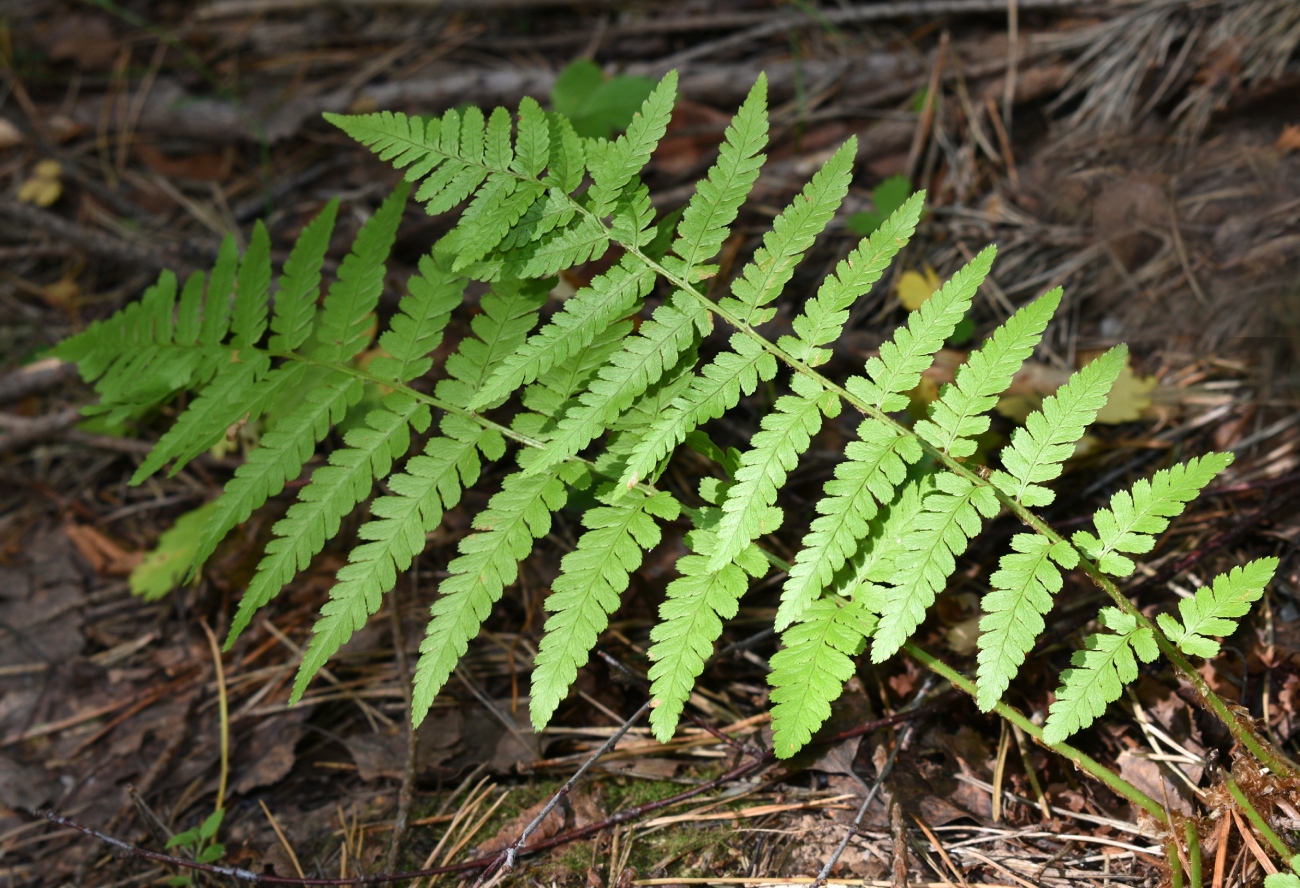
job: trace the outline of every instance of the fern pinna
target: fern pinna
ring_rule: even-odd
[[[919,421],[904,421],[910,393],[968,311],[994,263],[991,246],[953,274],[857,372],[837,381],[821,372],[855,305],[879,280],[918,227],[924,195],[916,194],[843,258],[810,298],[796,302],[787,334],[764,333],[800,261],[837,213],[852,180],[856,146],[852,138],[829,158],[777,218],[750,261],[728,280],[719,280],[718,254],[761,170],[768,134],[766,82],[760,78],[726,131],[717,160],[682,212],[658,218],[640,175],[666,130],[677,88],[671,73],[655,88],[624,135],[612,140],[578,138],[566,119],[525,98],[514,113],[467,108],[429,119],[388,112],[328,119],[404,173],[404,181],[367,221],[321,299],[322,268],[338,208],[332,201],[303,231],[273,287],[268,232],[259,224],[242,256],[228,238],[211,273],[179,283],[166,272],[141,300],[57,347],[97,387],[100,410],[116,421],[139,417],[183,391],[194,395],[133,477],[136,483],[170,464],[173,473],[240,423],[267,417],[268,429],[218,498],[202,537],[195,572],[226,534],[298,476],[333,428],[347,428],[280,521],[231,623],[232,641],[365,502],[368,518],[323,607],[294,686],[294,698],[370,616],[487,463],[514,459],[449,564],[434,601],[415,676],[413,719],[423,719],[492,609],[562,508],[585,503],[576,547],[560,560],[534,665],[530,713],[539,729],[553,717],[647,552],[660,545],[666,523],[690,526],[649,641],[653,733],[670,738],[720,634],[756,579],[783,572],[776,622],[783,647],[771,660],[774,743],[784,757],[810,742],[863,653],[878,663],[908,645],[968,546],[988,522],[1008,512],[1022,522],[983,600],[976,701],[994,710],[1040,635],[1065,571],[1084,570],[1114,598],[1064,675],[1041,738],[1056,745],[1096,719],[1155,654],[1211,656],[1270,579],[1277,561],[1265,558],[1223,575],[1153,624],[1114,587],[1177,514],[1231,461],[1214,453],[1138,481],[1095,514],[1095,531],[1062,538],[1030,510],[1053,502],[1050,488],[1126,363],[1122,345],[1094,359],[1029,416],[988,472],[971,462],[994,403],[1041,340],[1063,297],[1058,289],[1024,305],[975,350]],[[769,552],[763,539],[784,525],[777,497],[825,421],[847,409],[863,416],[790,564]],[[411,191],[432,215],[463,207],[456,225],[423,258],[367,359],[391,246]],[[702,428],[755,392],[761,382],[781,391],[745,448],[722,450]],[[682,444],[714,460],[719,470],[683,501],[657,483]],[[544,316],[559,272],[612,254],[601,271]],[[466,311],[469,330],[439,368],[434,359],[452,314]],[[700,348],[719,323],[731,334],[721,347]],[[437,385],[412,385],[434,372]]]

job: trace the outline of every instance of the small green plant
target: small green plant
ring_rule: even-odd
[[[618,75],[608,78],[597,64],[588,59],[581,59],[566,66],[557,78],[552,88],[551,101],[555,111],[567,117],[576,133],[581,137],[609,139],[612,132],[625,130],[656,84],[649,78],[624,75]]]
[[[873,210],[854,213],[847,218],[846,224],[849,229],[860,236],[868,236],[881,227],[888,218],[900,208],[912,194],[912,187],[908,178],[902,174],[896,174],[880,182],[872,191]]]
[[[868,645],[874,663],[904,651],[1138,805],[1179,836],[1164,807],[1065,741],[1103,715],[1144,663],[1163,655],[1260,764],[1291,777],[1291,767],[1209,688],[1187,657],[1212,655],[1269,582],[1278,561],[1267,557],[1235,569],[1153,623],[1117,586],[1178,514],[1232,462],[1230,454],[1207,454],[1140,480],[1093,516],[1093,529],[1062,538],[1032,510],[1054,502],[1051,487],[1126,364],[1126,349],[1118,345],[1078,372],[1016,431],[992,471],[971,462],[997,399],[1040,342],[1062,299],[1058,288],[1021,307],[972,354],[922,419],[907,421],[908,395],[963,319],[995,259],[988,247],[926,300],[859,371],[837,380],[822,371],[854,305],[879,280],[919,224],[923,195],[905,198],[801,305],[786,336],[763,333],[795,268],[836,213],[851,183],[856,146],[850,138],[778,216],[751,261],[728,281],[716,281],[718,253],[761,169],[768,133],[765,79],[760,78],[728,128],[716,162],[682,213],[657,219],[640,173],[665,132],[676,96],[675,74],[657,84],[618,139],[583,138],[565,116],[524,98],[517,111],[465,109],[426,119],[388,112],[328,119],[406,175],[364,226],[318,305],[322,264],[338,208],[333,201],[297,240],[272,293],[269,237],[259,223],[242,258],[228,239],[210,275],[195,274],[181,287],[168,272],[139,301],[57,347],[100,392],[99,412],[125,418],[189,390],[194,396],[134,475],[135,484],[170,464],[174,473],[240,422],[254,421],[288,396],[293,405],[261,439],[212,506],[194,554],[195,572],[228,532],[296,477],[332,428],[366,395],[376,404],[313,474],[279,523],[233,619],[228,645],[339,530],[343,518],[369,499],[369,517],[321,612],[294,686],[293,699],[369,617],[488,461],[516,460],[446,568],[421,649],[411,710],[418,725],[556,512],[582,490],[584,533],[560,563],[532,676],[531,715],[539,729],[551,720],[664,522],[686,520],[691,528],[651,636],[652,728],[659,739],[670,738],[716,640],[752,584],[776,570],[785,574],[775,626],[782,636],[770,677],[776,752],[786,758],[811,741]],[[989,581],[975,683],[917,646],[912,639],[972,539],[1001,513],[1023,524]],[[1112,599],[1067,670],[1042,728],[1001,700],[1038,637],[1066,571],[1082,571]],[[785,520],[776,498],[824,422],[848,406],[863,417],[790,564],[763,545]],[[458,223],[423,259],[365,367],[354,360],[369,344],[389,252],[411,190],[431,215],[463,206]],[[723,450],[701,428],[735,408],[760,382],[784,388],[744,450]],[[465,335],[443,365],[431,395],[411,384],[434,371],[433,355],[471,280],[487,285]],[[717,461],[692,498],[675,496],[657,483],[682,443]],[[613,263],[543,319],[557,273],[613,252]],[[717,323],[733,331],[725,347],[704,361],[699,347]],[[419,453],[406,457],[413,437],[431,431]]]
[[[215,839],[224,817],[225,808],[218,808],[198,826],[174,835],[168,841],[165,846],[167,850],[179,848],[188,850],[196,862],[204,864],[216,863],[225,853],[225,846]],[[176,875],[170,877],[167,884],[173,886],[188,886],[193,884],[193,875]]]

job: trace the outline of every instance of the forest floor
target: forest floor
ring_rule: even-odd
[[[241,461],[245,439],[135,488],[126,482],[166,423],[162,416],[124,437],[79,417],[92,392],[44,351],[138,296],[160,270],[208,267],[224,235],[244,239],[261,217],[280,251],[333,195],[343,200],[334,260],[397,174],[324,121],[320,112],[395,109],[418,113],[547,99],[566,64],[591,58],[610,74],[655,77],[678,68],[682,97],[647,179],[660,212],[680,207],[715,156],[725,124],[761,70],[770,78],[774,137],[761,181],[726,247],[724,270],[746,260],[774,215],[837,144],[856,134],[860,161],[846,206],[782,298],[796,307],[856,239],[847,217],[874,207],[876,185],[899,173],[929,192],[922,229],[894,272],[857,308],[831,369],[859,368],[903,316],[899,285],[949,274],[988,242],[1001,246],[997,267],[976,301],[973,344],[1030,297],[1062,284],[1067,301],[1043,346],[999,407],[1001,436],[1088,358],[1120,340],[1133,348],[1132,367],[1045,517],[1070,530],[1117,489],[1184,455],[1231,449],[1233,471],[1172,526],[1126,592],[1143,608],[1158,608],[1247,557],[1279,556],[1277,582],[1204,676],[1293,755],[1300,730],[1300,432],[1300,19],[1291,0],[988,0],[811,3],[768,0],[365,2],[358,0],[0,0],[0,885],[161,885],[181,871],[28,814],[42,808],[153,852],[225,804],[219,863],[261,874],[341,879],[491,858],[645,699],[641,685],[595,657],[548,730],[529,728],[525,694],[554,559],[531,558],[416,735],[408,730],[409,673],[438,579],[485,496],[474,492],[452,511],[379,613],[292,707],[287,694],[315,615],[347,553],[348,530],[266,609],[217,667],[213,654],[273,525],[306,479],[295,482],[224,542],[197,583],[150,602],[131,595],[128,576],[179,517],[211,498]],[[1156,885],[1166,879],[1162,838],[1122,800],[899,658],[877,667],[862,663],[825,730],[800,758],[770,760],[765,676],[778,583],[752,588],[690,704],[695,717],[665,746],[636,724],[532,837],[556,845],[525,856],[509,879],[530,884],[603,886],[808,884],[848,835],[831,882],[870,885]],[[1169,673],[1151,668],[1078,744],[1173,810],[1197,817],[1214,886],[1256,884],[1267,869],[1254,838],[1222,808],[1215,775],[1234,758],[1230,740]],[[973,670],[979,594],[1011,527],[1001,523],[975,542],[921,634],[955,666]],[[1034,662],[1010,693],[1015,705],[1040,716],[1099,595],[1088,583],[1067,579]],[[644,672],[648,632],[682,546],[671,537],[643,566],[599,646],[612,662]],[[793,547],[844,443],[830,430],[792,477],[781,545]],[[392,312],[403,279],[448,224],[407,207],[381,312]],[[948,382],[970,344],[948,349],[921,389]],[[850,822],[894,749],[899,756],[858,830]],[[572,547],[575,520],[562,512],[543,550]],[[743,443],[762,414],[756,397],[749,426],[717,429],[720,443]],[[1289,794],[1277,814],[1300,828]],[[193,872],[194,885],[230,880]]]

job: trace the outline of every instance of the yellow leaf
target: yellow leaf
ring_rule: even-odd
[[[901,274],[895,286],[895,294],[901,304],[910,311],[917,309],[928,300],[940,286],[940,280],[934,269],[927,265],[922,273],[912,270],[905,271]]]
[[[37,163],[31,177],[24,181],[18,190],[17,199],[21,202],[43,207],[52,206],[62,194],[62,185],[60,179],[62,169],[58,161],[46,159]]]
[[[1150,395],[1157,385],[1157,379],[1153,377],[1141,377],[1135,374],[1130,366],[1126,364],[1111,390],[1108,401],[1095,418],[1098,423],[1115,424],[1137,421],[1151,405]]]

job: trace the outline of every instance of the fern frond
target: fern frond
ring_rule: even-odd
[[[1104,713],[1107,705],[1120,697],[1124,686],[1139,677],[1136,657],[1145,662],[1152,662],[1159,653],[1152,629],[1137,625],[1135,617],[1109,607],[1099,612],[1099,621],[1112,633],[1095,633],[1087,639],[1084,649],[1075,652],[1072,657],[1073,667],[1063,671],[1061,684],[1043,730],[1043,740],[1049,744],[1060,743],[1078,731],[1088,726]]]
[[[1028,507],[1047,506],[1055,500],[1055,493],[1040,484],[1060,476],[1062,463],[1073,454],[1075,445],[1106,402],[1108,394],[1127,361],[1127,347],[1120,345],[1107,352],[1073,375],[1057,393],[1045,399],[1040,409],[1028,415],[1024,427],[1013,431],[1011,445],[1000,452],[1005,471],[994,471],[990,477],[991,483],[1013,499]]]
[[[653,517],[672,522],[681,508],[672,495],[662,492],[649,496],[637,491],[586,511],[581,522],[588,529],[579,539],[576,549],[562,558],[560,575],[552,584],[552,592],[544,601],[549,617],[532,667],[530,715],[535,728],[541,731],[565,696],[612,614],[619,606],[621,593],[628,587],[631,572],[640,567],[644,551],[658,546],[661,535]]]
[[[303,392],[300,404],[278,421],[274,429],[265,433],[213,504],[213,509],[204,525],[190,572],[192,578],[231,529],[249,518],[254,510],[282,491],[287,481],[297,478],[316,446],[360,399],[363,386],[361,381],[340,371],[327,371],[323,378],[311,380],[312,384]],[[308,375],[299,371],[296,380],[286,385],[284,391],[294,391],[306,381]],[[304,364],[294,365],[300,371],[307,369]]]
[[[1043,618],[1051,608],[1054,595],[1062,589],[1062,577],[1056,565],[1069,570],[1078,564],[1078,553],[1064,541],[1054,543],[1041,535],[1021,533],[1014,536],[1010,544],[1013,551],[1002,556],[999,569],[990,578],[991,591],[981,600],[985,615],[980,622],[977,705],[984,712],[991,711],[999,701],[1045,627]]]
[[[419,274],[412,276],[408,283],[409,294],[402,299],[387,331],[380,337],[379,344],[385,353],[373,359],[369,366],[370,371],[378,376],[404,383],[422,376],[432,368],[431,353],[441,344],[444,330],[452,312],[463,300],[467,280],[438,267],[433,257],[426,255],[419,261]]]
[[[360,528],[359,537],[366,541],[352,550],[313,629],[313,636],[296,678],[292,699],[299,699],[312,678],[381,605],[383,596],[395,586],[399,574],[407,569],[425,546],[427,533],[438,527],[446,510],[457,505],[464,490],[477,483],[481,469],[480,454],[492,462],[503,457],[506,443],[499,433],[455,414],[444,415],[440,427],[442,435],[429,439],[422,454],[409,459],[403,472],[390,476],[385,483],[390,493],[373,501],[370,520]]]
[[[267,347],[273,351],[294,351],[310,338],[319,292],[321,272],[336,220],[339,203],[338,198],[330,200],[318,216],[304,228],[284,264],[279,281],[270,325],[272,332]]]
[[[316,321],[315,340],[308,348],[309,355],[319,360],[340,363],[350,360],[366,347],[367,332],[373,324],[372,314],[383,291],[386,261],[393,244],[409,191],[409,185],[404,182],[399,184],[357,234],[351,250],[339,266],[335,281],[329,289]]]
[[[960,476],[942,470],[936,476],[937,490],[925,498],[922,513],[918,515],[914,529],[903,541],[907,551],[899,554],[896,567],[897,573],[885,595],[885,603],[877,632],[872,645],[872,660],[878,664],[891,656],[910,638],[923,619],[925,613],[956,568],[956,558],[964,552],[970,540],[980,532],[983,518],[993,518],[1001,508],[991,488],[976,485]]]
[[[628,127],[627,131],[612,142],[601,140],[587,144],[587,168],[593,183],[588,193],[591,212],[598,217],[606,216],[612,211],[625,186],[644,168],[665,132],[676,99],[677,73],[674,69],[665,76],[646,99]]]
[[[793,275],[794,268],[832,218],[846,196],[856,153],[856,137],[851,137],[823,165],[791,203],[774,219],[771,231],[764,235],[763,244],[731,285],[731,295],[720,300],[720,306],[737,317],[741,323],[756,326],[768,321],[776,311],[767,306],[781,291]]]
[[[1101,509],[1093,515],[1098,537],[1086,531],[1077,531],[1072,538],[1075,545],[1102,570],[1116,577],[1129,576],[1135,568],[1134,561],[1118,553],[1142,554],[1151,551],[1155,543],[1154,535],[1163,532],[1168,526],[1170,519],[1179,515],[1191,500],[1233,461],[1231,453],[1211,453],[1156,473],[1150,481],[1140,478],[1129,491],[1120,491],[1112,496],[1110,509]]]
[[[722,514],[717,508],[707,507],[694,514],[696,528],[686,534],[685,543],[693,553],[679,558],[675,566],[680,575],[668,585],[659,612],[660,621],[651,631],[652,646],[647,654],[653,663],[648,673],[654,705],[650,715],[650,724],[657,739],[665,743],[672,738],[693,687],[723,630],[723,621],[734,617],[751,578],[760,579],[769,569],[766,559],[756,545],[749,546],[741,555],[718,571],[708,569],[709,557],[717,544],[713,530]]]
[[[1212,584],[1198,590],[1193,597],[1179,600],[1181,622],[1170,614],[1159,614],[1157,623],[1166,636],[1186,654],[1208,658],[1217,656],[1221,644],[1207,636],[1228,637],[1236,631],[1237,619],[1248,613],[1251,604],[1262,596],[1264,588],[1272,578],[1279,564],[1278,558],[1269,557],[1248,562],[1214,578]]]
[[[1060,302],[1062,291],[1058,288],[1020,309],[997,330],[957,371],[955,383],[945,386],[930,412],[930,418],[916,423],[914,431],[927,442],[955,457],[970,456],[978,447],[973,438],[989,428],[991,420],[986,414],[997,402],[997,398],[1007,387],[1024,362],[1033,352]]]
[[[779,397],[771,412],[761,420],[761,430],[752,437],[750,448],[744,452],[735,481],[722,505],[723,513],[716,532],[717,544],[709,563],[711,569],[718,570],[735,557],[753,540],[776,529],[782,521],[781,510],[774,507],[778,492],[821,426],[822,414],[832,418],[838,415],[840,404],[838,396],[822,389],[820,384],[797,374],[790,383],[796,395]]]
[[[590,343],[570,355],[563,361],[540,375],[537,381],[525,389],[521,398],[523,404],[531,413],[519,413],[512,421],[512,429],[540,440],[548,439],[553,431],[556,421],[570,405],[572,400],[583,391],[595,374],[621,346],[634,327],[630,319],[609,325],[598,333]]]
[[[884,611],[887,585],[896,575],[898,557],[907,551],[904,541],[912,531],[922,510],[925,498],[937,489],[935,473],[921,469],[914,465],[908,469],[908,479],[895,490],[893,500],[883,505],[868,523],[868,529],[848,563],[840,570],[826,590],[859,604],[877,616]]]
[[[678,259],[665,259],[666,266],[683,279],[693,283],[698,280],[696,269],[716,256],[736,217],[740,206],[753,188],[765,159],[762,153],[768,141],[767,96],[767,78],[761,73],[741,107],[726,129],[718,158],[697,188],[681,217],[671,249]]]
[[[264,223],[259,219],[254,227],[248,248],[242,258],[237,277],[231,320],[232,345],[236,350],[256,345],[261,339],[267,324],[268,295],[271,279],[270,239]]]
[[[365,427],[352,428],[344,437],[345,446],[332,452],[327,465],[317,469],[285,516],[272,528],[276,536],[267,543],[264,556],[246,590],[230,629],[232,638],[242,632],[256,611],[269,602],[298,571],[306,568],[312,559],[339,530],[341,519],[371,492],[374,479],[382,479],[391,471],[393,460],[403,455],[409,446],[411,429],[424,432],[430,421],[429,407],[402,392],[393,392],[384,399],[383,407],[367,414]]]
[[[531,382],[578,350],[590,344],[596,336],[614,322],[631,314],[653,287],[656,275],[633,257],[627,255],[617,266],[598,276],[568,299],[547,325],[501,362],[491,378],[469,407],[476,410],[503,400],[520,385]]]
[[[970,307],[972,298],[990,270],[997,251],[990,245],[962,268],[918,309],[910,313],[907,325],[896,330],[892,339],[882,345],[879,356],[869,359],[865,366],[867,377],[851,377],[845,384],[850,392],[883,412],[892,413],[906,408],[910,399],[904,394],[917,386],[923,372],[933,364],[934,356],[953,332]]]
[[[912,196],[846,258],[837,264],[835,272],[824,280],[815,297],[806,303],[802,312],[792,323],[796,336],[783,335],[777,343],[793,358],[815,368],[829,360],[831,350],[820,347],[840,339],[852,305],[875,285],[901,248],[909,242],[919,221],[924,199],[924,191]]]
[[[868,418],[858,428],[859,440],[850,442],[845,448],[845,460],[835,467],[834,477],[825,484],[823,497],[815,506],[818,513],[802,543],[783,589],[775,624],[779,632],[797,619],[831,582],[835,574],[858,548],[858,542],[867,536],[870,521],[876,516],[879,504],[888,504],[893,500],[896,487],[904,481],[908,465],[918,462],[923,452],[915,438]]]
[[[851,602],[842,605],[830,599],[821,599],[808,606],[801,622],[794,624],[782,636],[783,649],[771,657],[768,681],[773,689],[770,694],[774,749],[778,758],[788,758],[806,745],[832,712],[830,703],[841,695],[844,683],[855,673],[853,658],[862,652],[865,642],[875,631],[876,618],[861,605]]]
[[[551,441],[528,470],[532,473],[543,471],[581,451],[641,394],[675,365],[679,356],[709,331],[710,316],[696,301],[677,291],[669,302],[655,310],[651,320],[642,325],[638,334],[628,339],[620,351],[616,352],[560,422]]]
[[[551,513],[563,507],[567,499],[566,484],[577,485],[584,469],[568,462],[541,473],[517,472],[504,478],[502,489],[489,500],[488,507],[475,518],[474,525],[479,532],[460,540],[459,555],[448,564],[449,577],[440,584],[438,597],[431,609],[432,618],[420,647],[412,704],[413,724],[419,725],[496,601],[517,576],[519,562],[532,551],[533,540],[550,532]],[[538,451],[526,451],[520,454],[521,467]]]

